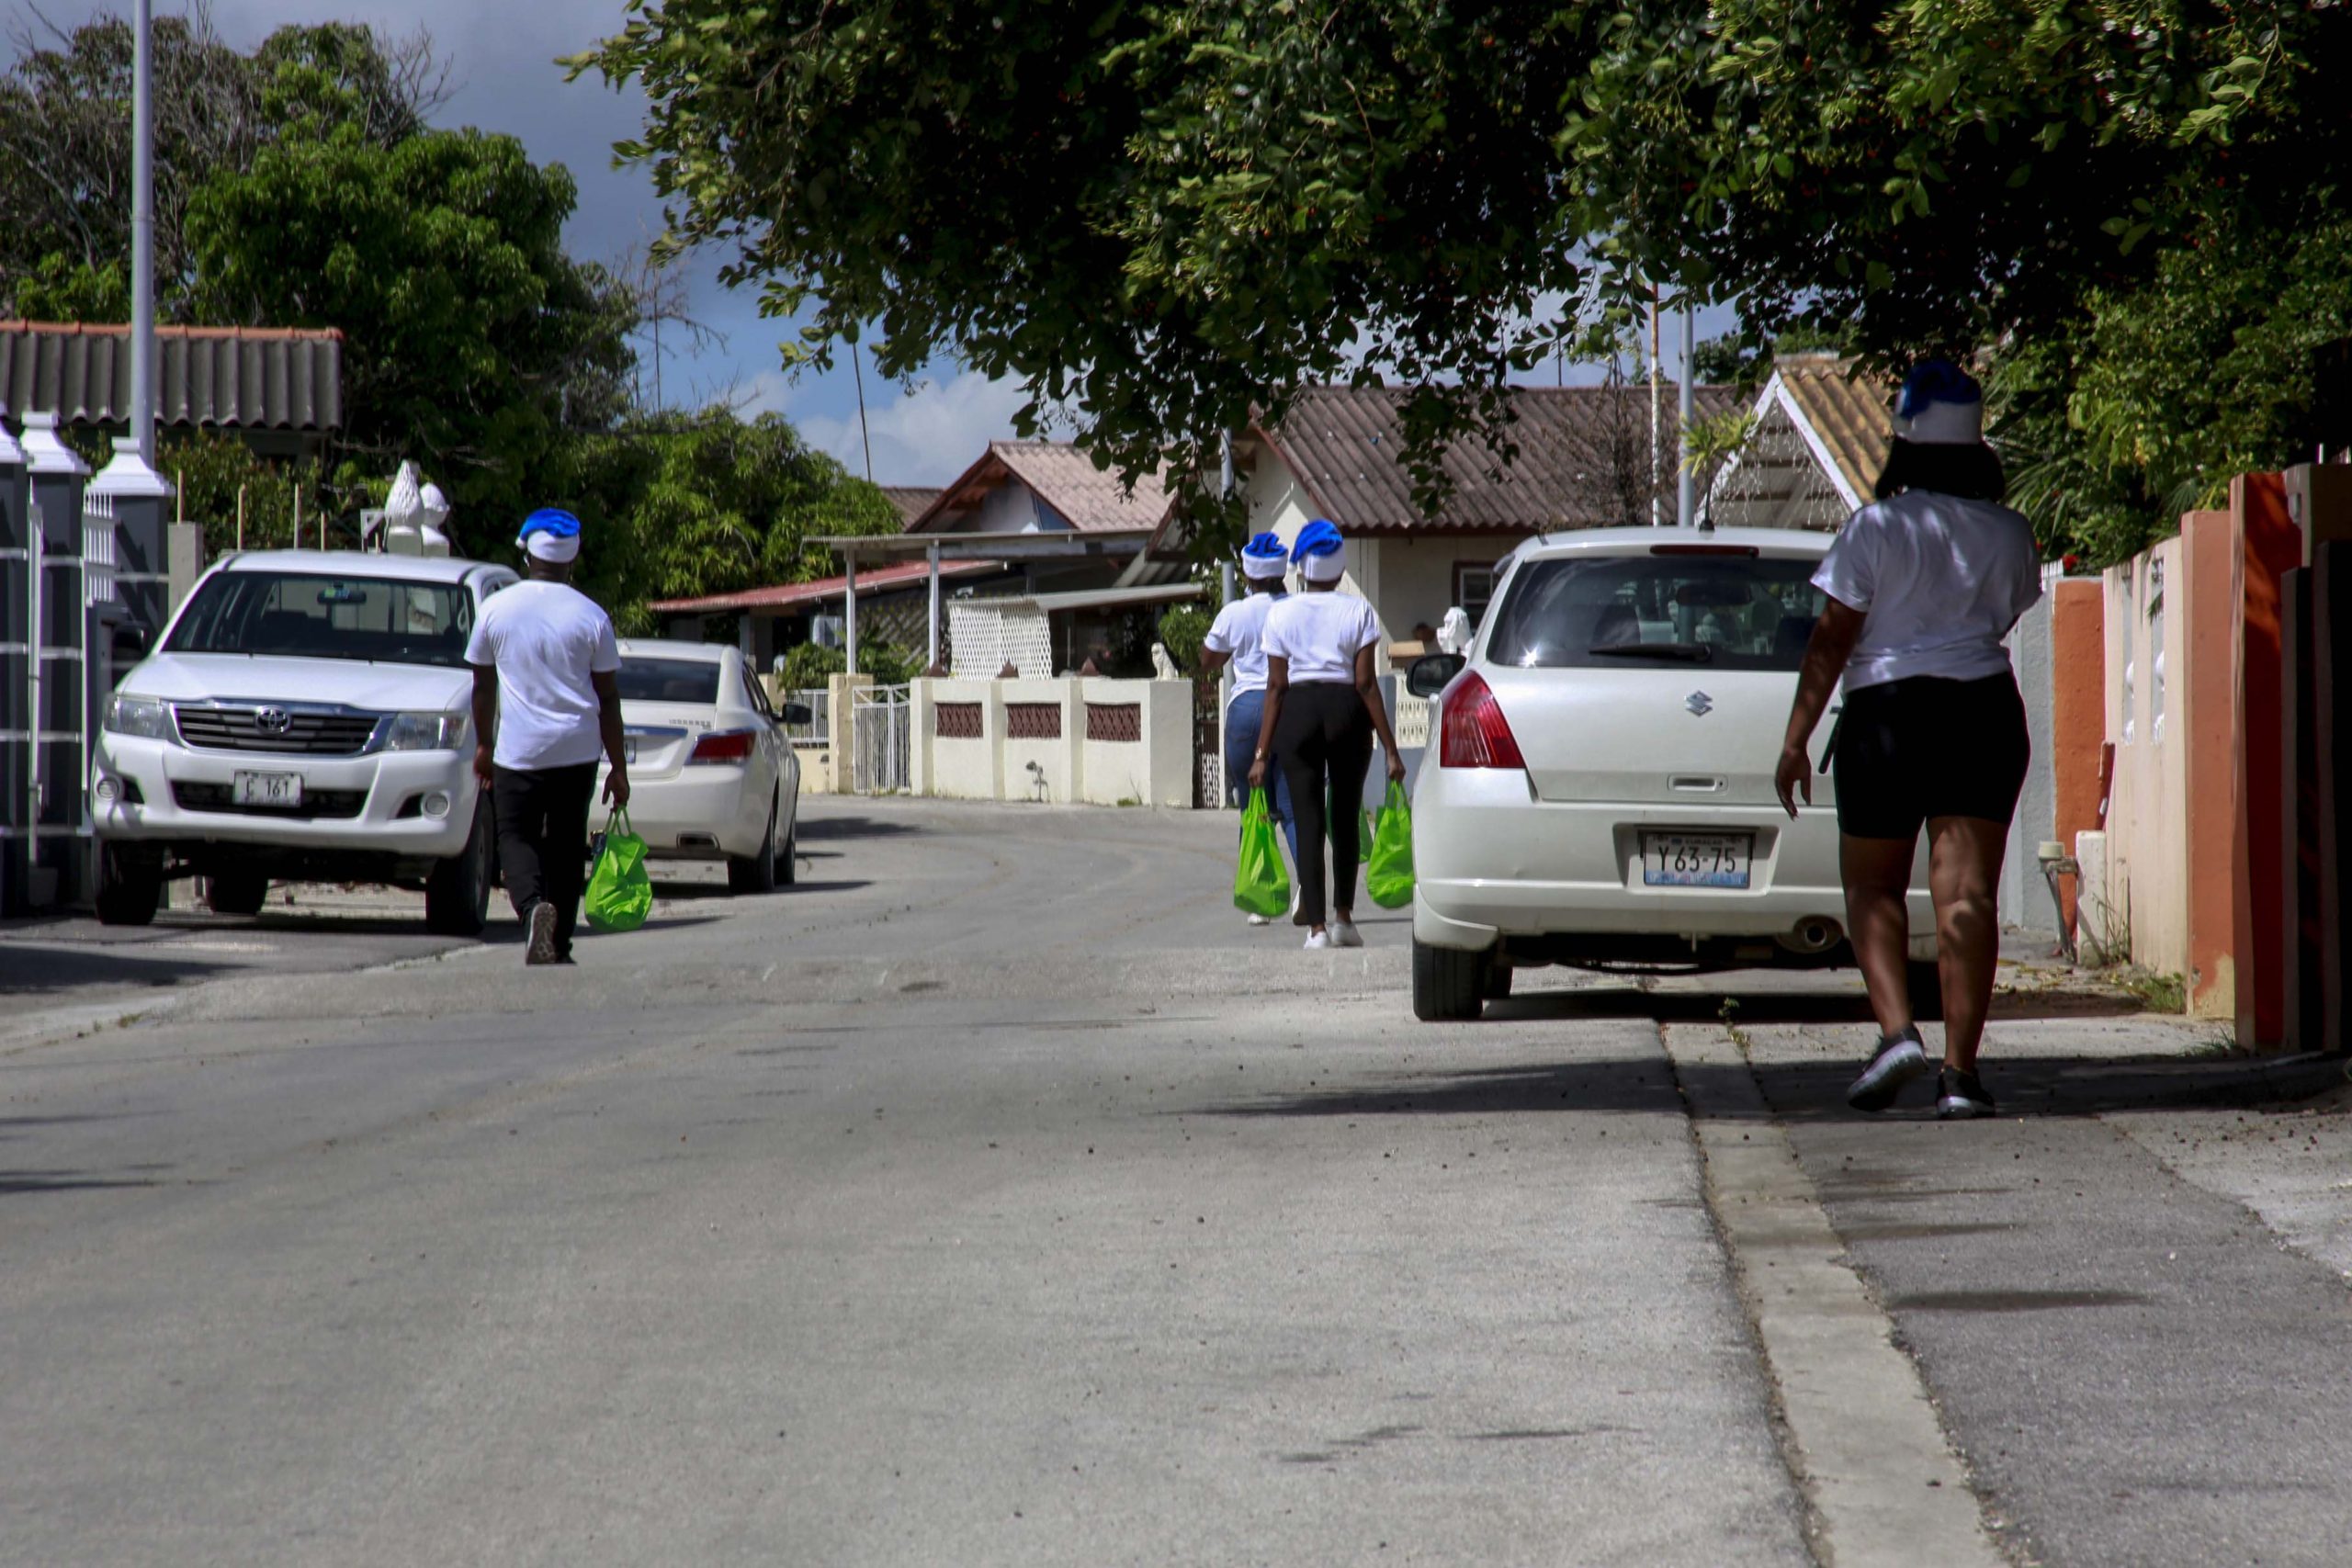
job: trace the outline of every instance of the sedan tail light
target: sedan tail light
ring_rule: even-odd
[[[1440,761],[1442,767],[1523,769],[1526,763],[1493,690],[1475,671],[1466,674],[1443,696]]]
[[[698,739],[688,760],[688,765],[731,764],[747,761],[751,754],[755,732],[747,728],[707,733]]]

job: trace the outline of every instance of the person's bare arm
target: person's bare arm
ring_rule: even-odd
[[[1270,766],[1271,750],[1280,711],[1287,685],[1288,660],[1285,656],[1269,654],[1268,659],[1268,678],[1261,726],[1249,780],[1252,788],[1263,787]]]
[[[592,672],[592,682],[599,701],[599,719],[601,738],[610,767],[604,787],[603,795],[616,809],[627,806],[631,790],[627,772],[626,742],[616,672]]]
[[[1204,679],[1213,677],[1229,661],[1232,654],[1228,651],[1223,651],[1203,648],[1198,656],[1200,676]]]
[[[1828,704],[1864,624],[1867,614],[1830,598],[1813,629],[1804,659],[1776,776],[1776,787],[1781,802],[1792,819],[1796,817],[1798,794],[1810,806],[1813,766],[1807,749],[1812,735]]]
[[[473,667],[473,685],[471,700],[472,721],[477,742],[472,768],[483,787],[490,787],[493,779],[493,746],[498,705],[498,681],[494,667],[478,665]]]
[[[1354,665],[1354,681],[1387,761],[1385,773],[1392,783],[1403,781],[1405,769],[1395,738],[1374,671],[1374,648],[1369,645],[1356,652]]]

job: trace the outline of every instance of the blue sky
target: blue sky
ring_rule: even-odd
[[[661,207],[644,174],[612,169],[611,144],[639,130],[644,104],[634,89],[614,92],[593,78],[569,85],[554,62],[619,28],[625,16],[619,0],[211,0],[215,26],[232,44],[249,48],[279,24],[329,17],[367,21],[395,36],[427,28],[452,68],[456,91],[438,120],[514,134],[537,161],[563,163],[579,184],[580,202],[566,236],[574,255],[611,261],[661,231]],[[791,334],[791,323],[761,319],[753,291],[724,289],[715,276],[719,257],[690,260],[691,311],[723,334],[724,342],[665,358],[662,390],[670,401],[729,394],[748,398],[748,409],[781,411],[814,446],[834,453],[855,472],[865,471],[854,384],[846,357],[831,373],[785,377],[775,345]],[[1012,415],[1024,400],[1019,389],[947,363],[933,366],[910,393],[870,373],[865,378],[875,479],[883,483],[942,483],[969,466],[989,440],[1011,435]],[[37,0],[41,15],[67,28],[96,15],[129,10],[123,0]],[[1702,313],[1701,335],[1725,330],[1729,310]],[[187,10],[183,0],[155,0],[158,15]]]

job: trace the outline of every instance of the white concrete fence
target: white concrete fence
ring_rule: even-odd
[[[916,795],[952,798],[1188,808],[1194,800],[1193,692],[1189,682],[1063,677],[1007,680],[921,680],[911,683],[910,789]]]

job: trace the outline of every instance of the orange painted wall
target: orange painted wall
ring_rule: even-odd
[[[2187,1010],[2192,1016],[2227,1020],[2237,1016],[2239,886],[2234,859],[2239,815],[2238,710],[2233,645],[2237,624],[2234,591],[2237,539],[2230,512],[2203,511],[2185,514],[2178,604],[2184,626],[2184,667],[2172,676],[2180,705],[2186,770],[2184,794],[2187,863]]]
[[[2077,833],[2097,829],[2100,792],[2100,757],[2105,736],[2105,638],[2103,585],[2098,579],[2067,579],[2055,583],[2052,597],[2052,764],[2054,774],[2054,836],[2072,854]],[[2068,920],[2074,919],[2078,892],[2072,877],[2061,879]]]
[[[2235,741],[2237,826],[2233,860],[2237,1040],[2242,1046],[2273,1046],[2284,1043],[2285,1012],[2281,967],[2276,959],[2284,938],[2281,883],[2281,700],[2278,577],[2304,562],[2304,535],[2290,513],[2282,474],[2242,475],[2233,481],[2231,498],[2237,635],[2233,640],[2239,718]]]

